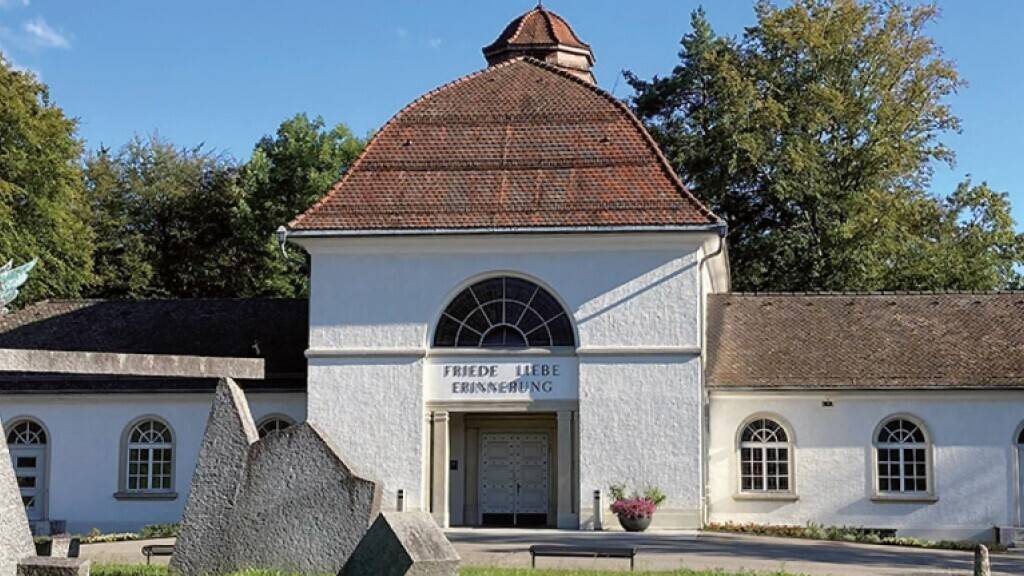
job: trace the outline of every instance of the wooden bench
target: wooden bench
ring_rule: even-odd
[[[566,546],[532,545],[529,550],[531,555],[531,567],[536,569],[536,557],[543,557],[599,558],[628,558],[630,562],[630,571],[634,570],[637,548],[633,547],[576,546]]]
[[[146,558],[146,564],[149,565],[153,556],[169,556],[173,555],[175,549],[175,545],[147,545],[142,547],[142,553]]]

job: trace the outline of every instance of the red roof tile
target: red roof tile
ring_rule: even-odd
[[[648,134],[626,106],[608,93],[546,63],[527,58],[497,64],[428,93],[402,110],[380,130],[351,169],[319,202],[290,223],[292,230],[387,230],[637,226],[707,226],[720,221],[686,190]]]
[[[715,294],[708,297],[706,377],[710,389],[802,390],[807,389],[963,389],[1024,388],[1024,293],[931,293],[881,294]]]

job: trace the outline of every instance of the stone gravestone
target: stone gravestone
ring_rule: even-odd
[[[255,568],[298,573],[338,573],[379,511],[381,484],[357,476],[340,458],[337,452],[311,424],[303,423],[259,439],[243,392],[233,381],[224,378],[218,386],[200,453],[171,568],[184,576],[196,576]]]
[[[427,512],[395,512],[388,511],[380,514],[350,557],[339,576],[456,576],[458,572],[459,556],[433,518]]]
[[[184,574],[212,574],[229,572],[232,564],[229,530],[232,522],[232,514],[245,472],[249,447],[259,439],[244,393],[231,381],[222,381],[217,387],[200,450],[182,523],[170,566]]]
[[[0,439],[0,576],[15,576],[19,561],[35,555],[35,549],[28,522],[5,437]],[[5,430],[0,421],[0,434]]]
[[[17,576],[90,576],[90,561],[77,558],[47,557],[33,557],[22,559],[17,568]]]

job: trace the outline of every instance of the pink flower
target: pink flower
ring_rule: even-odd
[[[647,518],[653,516],[657,506],[653,501],[640,497],[633,497],[616,500],[611,506],[612,512],[621,518],[632,519],[638,519]]]

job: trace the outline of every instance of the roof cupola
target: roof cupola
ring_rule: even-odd
[[[592,83],[596,83],[591,69],[595,62],[591,48],[579,38],[564,19],[538,4],[538,6],[515,19],[508,25],[494,42],[482,49],[489,66],[518,57],[531,57],[546,62]]]

